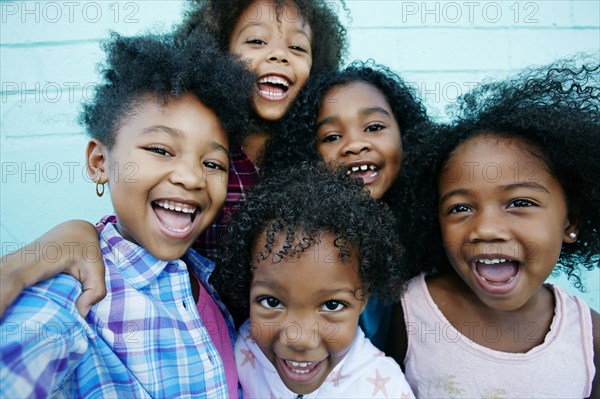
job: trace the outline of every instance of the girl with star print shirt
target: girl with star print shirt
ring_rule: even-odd
[[[386,206],[372,199],[360,180],[347,176],[345,169],[334,172],[322,164],[316,163],[279,171],[255,187],[231,225],[229,240],[217,275],[230,299],[249,308],[249,319],[240,327],[234,353],[244,398],[293,397],[318,398],[375,397],[413,397],[412,392],[399,366],[371,343],[357,323],[369,300],[388,295],[398,299],[405,281],[398,269],[401,249],[394,231],[393,219]]]

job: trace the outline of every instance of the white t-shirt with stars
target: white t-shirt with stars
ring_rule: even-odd
[[[365,337],[361,329],[357,327],[357,333],[347,354],[330,373],[321,387],[309,394],[302,395],[301,398],[414,398],[413,393],[402,371],[396,362],[378,349]],[[249,335],[250,322],[246,321],[241,327],[235,346],[235,356],[237,369],[243,393],[243,397],[247,399],[258,398],[294,398],[299,396],[287,388],[280,378],[273,364],[269,361]]]

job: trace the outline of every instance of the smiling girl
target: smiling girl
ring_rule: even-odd
[[[600,260],[600,165],[597,159],[600,150],[599,87],[600,67],[578,66],[565,61],[546,68],[528,71],[514,79],[480,86],[459,103],[460,116],[453,124],[432,137],[428,146],[407,164],[406,174],[417,182],[405,203],[411,207],[405,230],[413,239],[407,253],[416,256],[410,260],[428,272],[413,279],[396,310],[390,342],[391,353],[405,368],[406,376],[418,397],[598,397],[600,354],[600,317],[581,300],[545,282],[553,271],[564,271],[581,289],[580,272],[599,268]]]
[[[240,329],[235,350],[238,372],[244,396],[249,398],[284,397],[310,398],[381,397],[414,397],[398,365],[366,339],[358,324],[360,315],[371,298],[386,296],[398,298],[404,281],[400,268],[400,247],[394,233],[394,219],[384,205],[372,200],[359,181],[349,178],[343,170],[334,173],[323,165],[306,163],[297,168],[281,170],[256,186],[232,224],[224,261],[219,270],[224,283],[223,291],[228,293],[239,303],[250,308],[250,318]]]

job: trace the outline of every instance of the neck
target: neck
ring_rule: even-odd
[[[261,131],[260,133],[254,133],[247,135],[244,139],[242,143],[243,148],[245,153],[251,161],[255,164],[259,162],[261,158],[264,154],[266,143],[270,137],[270,135]]]

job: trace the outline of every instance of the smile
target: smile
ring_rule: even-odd
[[[347,166],[346,174],[354,177],[361,178],[365,184],[370,184],[376,180],[380,173],[381,168],[374,164],[368,163],[362,164],[354,164],[350,166]]]
[[[478,278],[479,283],[484,290],[494,294],[505,294],[509,292],[515,287],[518,282],[520,267],[521,263],[517,260],[513,260],[497,257],[491,258],[483,258],[475,259],[472,263],[472,268]]]
[[[288,97],[288,92],[291,82],[287,79],[281,76],[275,75],[268,75],[262,77],[258,79],[257,83],[258,91],[259,96],[265,99],[272,101],[279,101],[284,99]]]
[[[295,383],[307,383],[313,381],[318,376],[321,369],[324,364],[324,360],[311,362],[305,361],[300,361],[288,360],[277,357],[277,362],[279,365],[280,371],[286,378],[288,380]]]
[[[199,207],[195,205],[171,200],[162,199],[152,202],[152,205],[154,212],[162,227],[175,234],[185,234],[191,230],[198,211]]]

